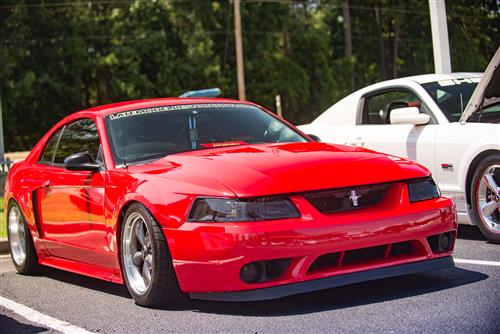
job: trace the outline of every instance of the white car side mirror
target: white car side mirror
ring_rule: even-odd
[[[394,109],[390,112],[390,120],[391,124],[404,124],[423,125],[429,123],[430,119],[429,115],[421,113],[417,107],[406,107],[402,108]]]

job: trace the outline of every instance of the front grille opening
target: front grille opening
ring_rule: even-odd
[[[410,241],[404,241],[406,242],[401,242],[392,244],[389,254],[389,257],[405,255],[411,254],[413,253],[413,249],[412,245]]]
[[[291,259],[278,259],[274,260],[270,260],[265,262],[265,275],[267,279],[275,279],[281,277],[285,272],[289,266],[291,261],[289,260]]]
[[[312,264],[308,270],[308,273],[324,269],[332,268],[338,265],[339,253],[330,253],[318,257]]]
[[[383,200],[390,187],[390,184],[381,184],[383,185],[362,186],[350,188],[322,191],[305,194],[304,197],[319,211],[323,213],[333,213],[360,209],[369,207],[375,205]]]
[[[383,259],[385,254],[386,246],[382,245],[383,246],[378,246],[360,249],[348,251],[346,251],[342,262],[343,265],[360,263],[367,262],[379,259]]]

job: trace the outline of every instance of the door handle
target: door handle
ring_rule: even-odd
[[[44,188],[50,187],[51,185],[50,180],[49,182],[48,180],[44,182],[43,185]]]
[[[353,141],[352,140],[351,145],[355,146],[362,147],[366,144],[365,143],[362,138],[363,137],[358,137]]]

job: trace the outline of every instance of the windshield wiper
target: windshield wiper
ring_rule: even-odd
[[[137,156],[132,159],[122,159],[122,163],[124,167],[124,168],[128,168],[131,165],[135,165],[141,163],[149,163],[160,159],[169,155],[169,153],[162,153],[160,154],[152,154],[154,155],[149,154],[145,154]]]

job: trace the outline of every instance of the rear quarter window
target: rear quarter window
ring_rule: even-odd
[[[47,143],[45,148],[39,160],[40,163],[48,164],[53,163],[58,143],[62,133],[64,129],[64,126],[63,128],[59,130],[51,137]]]

